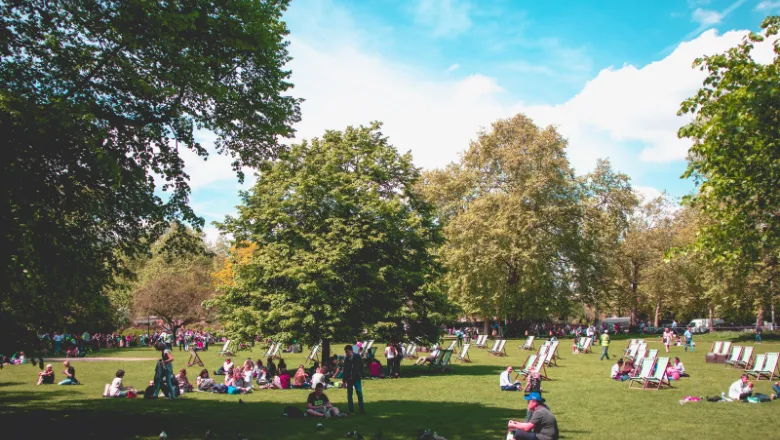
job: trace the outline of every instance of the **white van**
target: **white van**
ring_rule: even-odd
[[[688,325],[688,327],[692,327],[692,333],[703,333],[709,330],[710,323],[710,319],[693,319]],[[713,319],[712,322],[713,327],[721,326],[726,322],[721,319]]]

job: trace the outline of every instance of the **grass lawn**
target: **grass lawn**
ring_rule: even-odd
[[[507,419],[523,419],[526,405],[521,393],[500,392],[497,378],[507,364],[520,365],[530,352],[519,351],[520,340],[507,342],[508,359],[488,356],[485,350],[471,350],[472,364],[455,365],[454,373],[438,374],[404,361],[401,380],[364,380],[367,415],[324,421],[325,430],[315,430],[317,420],[280,418],[283,407],[290,405],[303,407],[308,392],[299,390],[259,390],[243,396],[190,393],[177,400],[101,399],[103,387],[120,367],[126,371],[125,383],[142,389],[153,376],[153,361],[73,362],[83,386],[35,386],[38,369],[27,365],[7,367],[0,371],[0,429],[6,439],[18,434],[30,439],[47,438],[158,438],[162,430],[172,439],[199,439],[210,429],[215,439],[236,439],[239,433],[249,439],[338,439],[354,428],[369,437],[380,430],[384,439],[413,439],[418,428],[434,429],[449,440],[504,439]],[[697,353],[684,353],[682,347],[673,347],[670,356],[680,356],[691,376],[673,384],[674,388],[658,391],[629,390],[628,385],[608,379],[611,362],[599,361],[600,346],[594,347],[594,354],[571,355],[569,339],[562,341],[560,366],[547,369],[552,381],[544,381],[544,395],[557,418],[562,438],[640,439],[655,438],[777,438],[780,403],[753,404],[704,402],[679,405],[684,396],[720,395],[741,373],[721,364],[705,364],[704,356],[716,334],[698,338]],[[118,353],[105,350],[95,356],[157,357],[153,349],[128,349]],[[221,365],[217,346],[200,355],[211,372]],[[346,389],[326,390],[334,405],[346,410]],[[780,350],[780,343],[766,342],[756,347],[756,353]],[[174,349],[176,371],[186,364],[189,355]],[[237,365],[247,357],[257,358],[265,351],[258,348],[235,357]],[[306,354],[285,355],[288,366],[294,367],[303,360]],[[755,391],[770,394],[770,383],[765,380],[756,383]],[[611,353],[620,353],[627,341],[613,340]],[[659,338],[650,339],[649,348],[663,349]],[[54,366],[57,382],[63,378],[61,363]],[[192,382],[199,369],[187,369]]]

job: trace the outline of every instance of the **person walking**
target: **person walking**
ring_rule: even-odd
[[[691,352],[692,352],[696,351],[695,350],[692,339],[692,334],[691,327],[688,327],[684,333],[685,343],[684,351],[687,351],[690,346]]]
[[[160,389],[163,384],[167,385],[169,391],[168,396],[169,399],[174,400],[176,393],[172,383],[173,373],[172,363],[174,359],[166,343],[161,342],[155,347],[162,352],[161,358],[158,362],[158,367],[155,379],[155,386],[153,396],[158,396]]]
[[[757,324],[755,330],[756,338],[756,344],[760,344],[762,341],[762,334],[763,330],[760,324]]]
[[[602,360],[606,357],[607,360],[609,360],[608,347],[609,347],[610,339],[608,330],[604,330],[603,334],[601,335],[600,340],[602,348],[602,356],[601,354],[600,360]]]
[[[344,350],[346,357],[344,361],[343,380],[347,388],[347,396],[349,413],[354,413],[353,390],[357,394],[359,410],[361,414],[365,414],[364,402],[362,390],[362,377],[364,368],[361,357],[353,352],[353,345],[346,345]]]

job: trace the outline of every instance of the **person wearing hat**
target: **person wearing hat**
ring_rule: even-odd
[[[544,403],[545,401],[538,392],[532,392],[524,398],[528,401],[527,413],[531,414],[527,422],[520,422],[512,420],[508,421],[508,434],[507,439],[555,440],[559,439],[559,432],[556,419],[549,409]]]
[[[607,360],[609,360],[608,348],[610,341],[609,332],[608,330],[604,330],[603,334],[601,335],[600,340],[602,348],[602,354],[599,360],[603,360],[606,356]]]

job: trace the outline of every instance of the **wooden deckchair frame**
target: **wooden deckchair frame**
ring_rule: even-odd
[[[639,382],[644,383],[644,380],[651,374],[654,363],[655,363],[653,359],[645,358],[642,362],[641,369],[638,376],[633,377],[629,377],[628,382],[629,380],[629,388],[633,388],[633,384]]]
[[[712,362],[716,362],[717,356],[719,353],[724,342],[722,341],[714,341],[711,347],[710,352],[705,354],[705,362],[708,363]]]
[[[762,377],[766,377],[770,381],[775,377],[780,377],[780,374],[778,374],[778,364],[780,360],[780,353],[775,352],[766,353],[764,364],[761,369],[755,369],[751,371],[745,371],[750,376],[755,376],[757,380],[761,380]]]
[[[652,377],[648,377],[644,379],[643,389],[652,389],[659,390],[663,387],[673,388],[669,379],[666,370],[669,363],[669,357],[659,357],[655,367],[656,368],[655,373]]]
[[[193,366],[194,365],[198,365],[202,367],[204,367],[204,365],[198,354],[191,345],[189,349],[190,357],[187,364],[188,368]]]

